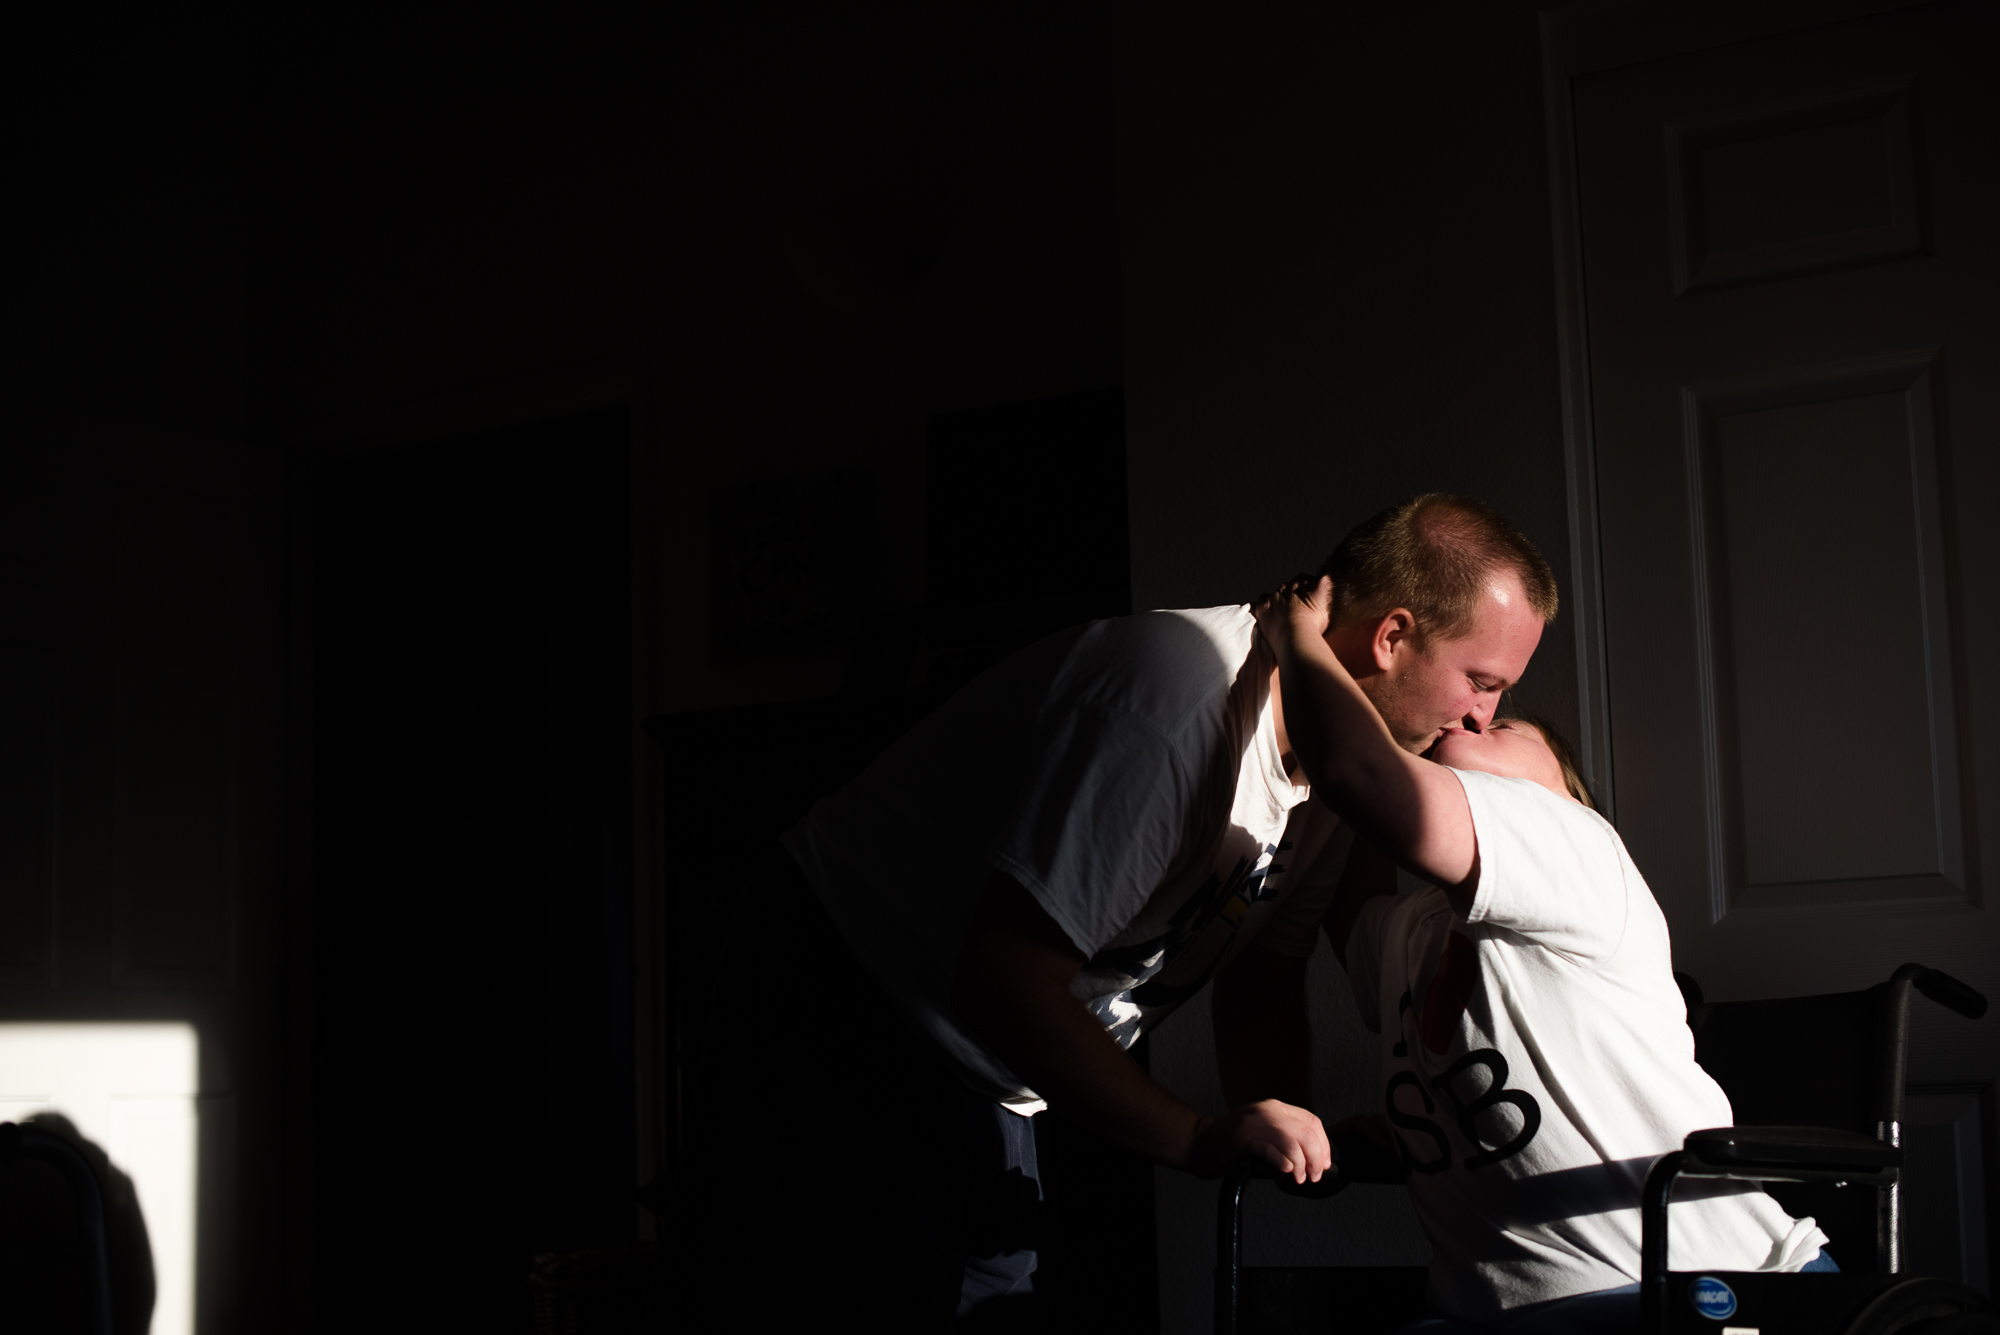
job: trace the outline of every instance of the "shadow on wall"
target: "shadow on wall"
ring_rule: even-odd
[[[69,1184],[48,1160],[19,1152],[0,1163],[0,1255],[23,1258],[28,1264],[12,1267],[0,1292],[0,1309],[11,1319],[49,1303],[54,1321],[51,1332],[87,1331],[92,1328],[82,1313],[60,1297],[55,1288],[67,1276],[88,1276],[87,1264],[75,1269],[59,1263],[36,1265],[22,1254],[50,1249],[49,1238],[81,1238],[84,1224]],[[157,1294],[150,1236],[131,1177],[112,1163],[105,1151],[60,1113],[40,1112],[21,1124],[59,1139],[79,1154],[94,1177],[102,1206],[113,1335],[146,1335],[151,1325]],[[60,1318],[64,1308],[71,1319],[66,1323]]]

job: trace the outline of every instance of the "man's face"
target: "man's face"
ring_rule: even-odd
[[[1482,732],[1491,720],[1503,691],[1520,679],[1539,642],[1544,624],[1528,602],[1518,577],[1510,573],[1492,581],[1467,632],[1454,640],[1401,636],[1387,650],[1390,662],[1380,672],[1359,681],[1400,745],[1416,754],[1426,751],[1449,726]]]

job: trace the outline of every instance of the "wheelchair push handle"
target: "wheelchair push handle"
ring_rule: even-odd
[[[1915,964],[1906,964],[1897,970],[1896,977],[1909,979],[1916,988],[1930,999],[1967,1018],[1976,1020],[1984,1016],[1988,1008],[1987,998],[1977,990],[1942,971]]]
[[[1916,986],[1929,998],[1970,1019],[1979,1019],[1987,1012],[1988,1002],[1985,996],[1968,985],[1939,970],[1928,970],[1922,978],[1916,981]]]

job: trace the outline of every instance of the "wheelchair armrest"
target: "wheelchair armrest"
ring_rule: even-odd
[[[1892,1172],[1903,1164],[1903,1151],[1897,1146],[1857,1133],[1827,1128],[1788,1126],[1718,1127],[1692,1132],[1684,1142],[1688,1157],[1682,1172],[1700,1176],[1706,1168],[1749,1176],[1764,1168],[1786,1174],[1803,1171],[1817,1173],[1851,1172],[1868,1179]]]
[[[1688,1134],[1683,1148],[1658,1157],[1645,1180],[1641,1203],[1641,1330],[1646,1335],[1667,1335],[1670,1325],[1667,1311],[1669,1207],[1675,1182],[1679,1177],[1720,1178],[1748,1181],[1844,1182],[1881,1188],[1893,1184],[1904,1159],[1901,1148],[1857,1133],[1814,1127],[1763,1126],[1710,1128]]]

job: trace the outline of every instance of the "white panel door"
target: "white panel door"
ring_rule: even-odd
[[[1994,520],[2000,410],[2000,116],[1995,113],[2000,5],[1951,3],[1907,7],[1575,74],[1569,81],[1601,568],[1610,765],[1618,826],[1672,921],[1677,963],[1718,1000],[1862,989],[1911,960],[1949,971],[2000,1001],[2000,950],[1990,866],[2000,842],[2000,551]],[[2000,1076],[2000,1018],[1971,1022],[1917,999],[1910,1080],[1977,1090]]]

